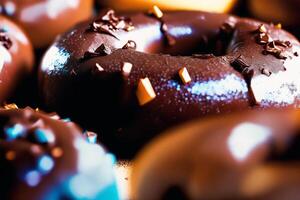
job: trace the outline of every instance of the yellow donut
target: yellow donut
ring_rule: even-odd
[[[106,7],[109,7],[118,10],[127,10],[125,11],[132,10],[146,10],[150,8],[151,6],[156,5],[160,8],[164,10],[199,10],[211,12],[215,12],[220,13],[227,12],[233,7],[236,0],[129,0],[99,0],[100,4]]]

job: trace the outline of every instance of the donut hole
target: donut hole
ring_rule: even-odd
[[[161,199],[164,200],[188,200],[188,198],[184,191],[178,186],[172,186],[168,188],[163,195]]]

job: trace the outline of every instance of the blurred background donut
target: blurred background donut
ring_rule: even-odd
[[[0,12],[3,14],[8,16],[22,26],[27,32],[29,36],[33,43],[34,47],[39,48],[45,47],[53,41],[57,35],[62,33],[66,31],[73,26],[79,22],[87,19],[92,16],[93,10],[93,0],[20,0],[0,0]]]
[[[35,111],[31,108],[19,109],[9,106],[13,109],[0,109],[0,175],[1,179],[0,186],[0,195],[1,199],[10,199],[19,200],[23,199],[40,200],[60,199],[77,200],[92,199],[119,200],[114,169],[115,158],[112,154],[106,153],[103,147],[97,144],[90,143],[83,137],[81,129],[67,119],[63,120],[56,115],[50,115]]]
[[[32,73],[33,69],[34,58],[33,51],[31,43],[21,28],[13,22],[5,17],[0,15],[0,103],[4,103],[8,98],[12,96],[18,86],[24,80]]]
[[[97,0],[99,5],[103,7],[109,7],[113,9],[122,11],[139,10],[147,10],[154,5],[158,6],[163,10],[200,10],[205,11],[222,13],[223,12],[228,12],[235,4],[236,0],[180,0],[130,0],[132,1],[124,0]]]

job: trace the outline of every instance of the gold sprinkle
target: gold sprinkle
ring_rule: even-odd
[[[96,68],[97,66],[98,71],[104,71],[104,70],[101,66],[100,64],[96,63]]]
[[[143,79],[140,79],[138,85],[137,89],[137,93],[136,93],[139,103],[141,106],[146,104],[154,99],[156,96],[155,92],[151,84],[150,80],[147,77]]]
[[[124,62],[122,67],[122,71],[124,76],[129,76],[129,75],[131,72],[133,66],[132,63],[126,62]]]
[[[135,29],[135,27],[134,26],[130,26],[126,28],[126,31],[130,32],[131,31]]]
[[[281,29],[282,29],[282,25],[283,24],[279,23],[275,25],[276,28]]]
[[[13,151],[8,151],[5,155],[6,159],[11,161],[12,159],[13,161],[16,157],[16,153]]]
[[[63,150],[60,148],[59,147],[55,147],[51,152],[52,156],[56,158],[61,157],[63,154]]]
[[[159,19],[163,17],[163,13],[158,6],[154,5],[152,8],[152,9],[149,10],[149,13],[153,14],[155,17]]]
[[[35,111],[38,112],[40,111],[39,108],[36,108]]]
[[[264,24],[261,24],[258,29],[259,32],[262,33],[266,33],[267,31],[267,30]]]
[[[4,108],[7,109],[18,109],[18,106],[16,104],[12,103],[13,104],[4,104]]]
[[[179,75],[183,83],[186,84],[192,81],[192,80],[188,72],[186,67],[184,67],[179,70]]]

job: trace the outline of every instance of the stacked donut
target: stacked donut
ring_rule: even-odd
[[[298,166],[300,99],[300,44],[296,37],[283,29],[281,24],[266,23],[252,19],[226,14],[234,5],[234,1],[172,1],[145,1],[135,0],[128,4],[122,0],[107,1],[77,0],[33,0],[16,1],[0,0],[0,103],[4,106],[0,110],[0,174],[1,180],[0,199],[89,199],[112,200],[124,199],[141,200],[255,199],[298,199]],[[21,109],[9,101],[40,108],[35,110],[28,107]],[[253,1],[249,10],[256,5],[263,5]]]

